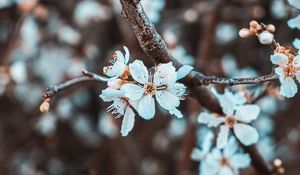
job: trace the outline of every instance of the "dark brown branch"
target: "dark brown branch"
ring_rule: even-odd
[[[83,75],[67,81],[63,83],[47,88],[47,90],[44,94],[43,96],[45,99],[50,98],[54,96],[58,93],[75,85],[78,84],[85,82],[91,81],[106,82],[110,79],[109,78],[103,77],[87,71],[85,70],[81,72]]]
[[[136,1],[130,0],[120,0],[123,9],[122,13],[124,17],[132,28],[138,39],[140,45],[145,53],[155,59],[156,62],[161,63],[173,61],[177,68],[181,66],[173,57],[168,50],[165,43],[161,37],[156,31],[152,24],[149,21],[140,3],[136,4]],[[192,91],[192,93],[202,105],[210,110],[214,108],[213,112],[214,111],[220,111],[220,107],[214,98],[207,90],[203,88],[199,88],[199,85],[209,84],[208,83],[233,85],[240,84],[254,84],[261,83],[267,81],[278,79],[277,75],[271,74],[266,76],[251,78],[246,78],[232,79],[212,77],[208,77],[196,72],[192,72],[189,76],[185,78],[184,82]],[[262,174],[272,174],[272,171],[257,150],[246,147],[245,150],[247,152],[251,155],[253,161],[253,165],[256,169],[256,170]],[[208,97],[206,98],[200,98],[202,97]]]

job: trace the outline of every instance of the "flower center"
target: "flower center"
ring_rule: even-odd
[[[151,94],[149,95],[153,95],[156,89],[156,87],[153,83],[149,83],[144,86],[145,92],[146,95]]]
[[[236,123],[236,119],[232,116],[227,116],[225,119],[225,125],[226,125],[231,128],[233,128]]]
[[[285,68],[285,72],[286,76],[288,76],[294,78],[296,70],[296,68],[291,64],[289,65]]]
[[[229,166],[229,162],[228,162],[227,158],[223,157],[222,158],[220,161],[221,166]]]

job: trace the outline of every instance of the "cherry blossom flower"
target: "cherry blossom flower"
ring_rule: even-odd
[[[186,91],[186,87],[180,83],[176,83],[177,80],[182,78],[190,72],[192,68],[191,66],[183,66],[177,73],[174,67],[171,62],[163,64],[157,66],[153,75],[149,73],[143,62],[139,60],[135,60],[133,63],[129,64],[130,73],[132,77],[138,84],[130,83],[124,84],[121,88],[125,93],[126,97],[133,101],[138,101],[137,110],[140,116],[146,119],[150,119],[154,117],[155,111],[155,105],[154,96],[161,107],[169,111],[170,114],[175,115],[179,118],[183,117],[182,113],[176,108],[180,106],[180,100],[182,100],[184,95]]]
[[[296,94],[297,90],[297,86],[294,80],[296,78],[299,82],[300,80],[300,57],[299,55],[295,57],[289,53],[288,57],[286,54],[280,53],[276,53],[272,55],[271,56],[271,62],[276,65],[278,65],[279,66],[275,69],[275,73],[279,76],[280,84],[281,82],[280,90],[280,94],[288,98],[292,97]]]
[[[103,69],[103,73],[108,76],[111,77],[122,77],[126,78],[127,75],[128,77],[128,72],[126,71],[128,68],[127,64],[129,60],[130,56],[130,54],[128,48],[125,46],[123,46],[125,53],[125,55],[123,55],[118,49],[113,55],[113,57],[111,61],[112,65],[104,67]]]
[[[132,129],[134,125],[135,119],[135,114],[132,108],[132,105],[134,105],[134,102],[129,100],[128,98],[124,96],[124,92],[120,90],[118,90],[111,88],[107,87],[109,88],[104,89],[101,94],[100,97],[101,98],[106,102],[113,102],[113,104],[112,104],[107,108],[108,112],[111,112],[112,114],[116,114],[118,118],[119,117],[124,116],[122,123],[121,130],[122,137],[123,136],[127,136],[128,134]]]
[[[237,100],[239,96],[228,91],[225,91],[225,93],[217,96],[223,111],[225,115],[221,116],[217,114],[205,112],[200,113],[198,120],[199,123],[205,124],[209,127],[216,127],[220,126],[220,129],[217,140],[217,147],[222,148],[226,146],[230,130],[232,128],[234,133],[241,143],[247,146],[256,143],[258,140],[259,135],[256,129],[248,124],[249,123],[257,118],[261,109],[257,105],[251,104],[244,104],[246,100]]]
[[[212,132],[211,131],[207,131],[203,137],[204,137],[201,143],[200,148],[201,149],[197,148],[194,148],[192,152],[191,158],[196,161],[200,161],[205,159],[207,155],[210,151],[212,147],[212,143],[214,136]]]
[[[222,150],[215,148],[210,152],[202,162],[200,166],[200,174],[211,175],[235,175],[239,174],[239,169],[245,168],[249,166],[251,161],[250,157],[248,154],[242,153],[238,151],[238,146],[234,138],[232,136],[229,140],[229,142],[226,147]]]

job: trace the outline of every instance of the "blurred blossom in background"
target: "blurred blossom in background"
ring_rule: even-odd
[[[179,119],[158,108],[155,117],[147,122],[140,117],[135,117],[135,126],[127,137],[121,137],[120,128],[123,120],[105,111],[108,105],[99,98],[101,91],[106,87],[106,83],[86,82],[58,94],[51,102],[50,112],[39,113],[39,106],[43,101],[42,95],[47,88],[80,75],[83,69],[102,75],[102,68],[107,65],[115,50],[122,50],[124,45],[128,47],[131,55],[130,60],[141,59],[149,68],[155,63],[144,53],[138,43],[134,33],[121,14],[121,3],[116,0],[0,0],[0,174],[7,175],[119,175],[188,175],[205,174],[209,166],[219,166],[203,158],[203,154],[211,156],[215,142],[216,130],[200,125],[197,119],[200,112],[206,110],[190,97],[181,102],[180,110],[185,117]],[[239,30],[248,25],[252,19],[276,26],[275,39],[285,46],[292,46],[300,53],[299,10],[283,0],[230,0],[226,1],[212,0],[140,0],[149,19],[165,41],[172,54],[181,64],[194,66],[198,70],[206,74],[232,78],[241,77],[250,77],[269,74],[273,67],[269,60],[272,49],[260,44],[257,38],[241,39],[238,34]],[[268,85],[267,96],[260,98],[256,103],[261,109],[259,117],[251,124],[258,130],[260,137],[257,143],[258,149],[266,160],[271,161],[275,158],[280,158],[283,162],[288,175],[300,175],[299,163],[300,159],[300,120],[299,111],[300,99],[298,95],[288,101],[279,95],[279,82],[273,82]],[[231,156],[225,155],[229,159],[236,154],[242,154],[245,165],[234,166],[233,169],[243,175],[252,175],[257,174],[252,166],[247,166],[249,157],[238,147]],[[266,85],[232,86],[231,91],[240,91],[247,95],[258,95]],[[231,137],[230,146],[239,145]],[[223,92],[222,87],[216,86],[217,91]]]

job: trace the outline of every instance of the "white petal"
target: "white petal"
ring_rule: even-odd
[[[296,78],[300,84],[300,71],[299,71],[297,72],[296,73]]]
[[[299,0],[288,0],[289,3],[293,6],[299,9],[300,9],[300,4]]]
[[[220,128],[220,129],[217,140],[217,147],[220,148],[224,148],[227,144],[229,132],[229,127],[225,126],[227,125],[222,125]]]
[[[145,95],[140,101],[138,107],[138,112],[141,117],[147,120],[152,119],[154,117],[155,111],[155,105],[154,98],[150,95]]]
[[[128,48],[125,46],[123,46],[125,53],[124,63],[127,64],[129,60],[130,56],[130,54]]]
[[[236,107],[234,100],[234,96],[232,92],[231,94],[227,89],[223,95],[219,95],[218,98],[219,101],[224,113],[227,115],[232,115]]]
[[[189,65],[185,65],[181,67],[177,72],[177,80],[181,79],[188,75],[191,71],[191,70],[195,69],[191,66]]]
[[[146,84],[148,81],[148,71],[144,64],[141,60],[135,60],[133,63],[129,64],[129,69],[133,79],[138,82],[142,84]]]
[[[180,105],[180,101],[178,97],[168,91],[164,90],[160,90],[162,91],[156,91],[155,93],[156,99],[160,105],[162,107],[167,110],[170,110],[175,108],[179,106]]]
[[[293,63],[293,65],[296,67],[300,67],[300,55],[298,55],[294,58]]]
[[[272,55],[271,56],[271,61],[273,64],[280,65],[287,65],[288,63],[288,57],[284,54],[280,53],[276,53]]]
[[[294,97],[297,92],[297,88],[298,89],[296,84],[294,80],[290,77],[285,78],[281,83],[280,92],[281,96],[282,95],[288,98]]]
[[[196,161],[200,161],[200,160],[204,159],[205,155],[205,153],[201,150],[197,148],[194,148],[191,155],[192,160]]]
[[[277,67],[276,69],[275,67],[275,72],[279,77],[280,82],[282,82],[283,81],[285,77],[285,73],[283,68],[281,67]]]
[[[252,126],[240,123],[236,124],[235,123],[233,130],[234,128],[234,132],[237,137],[241,142],[242,144],[248,146],[257,143],[259,136],[257,130],[253,127]]]
[[[186,93],[186,86],[180,83],[175,83],[175,84],[168,87],[168,90],[172,93],[179,97],[181,97],[185,95]]]
[[[102,92],[100,96],[98,97],[102,98],[102,100],[106,102],[113,101],[117,98],[119,97],[123,97],[124,95],[124,93],[122,91],[110,88],[105,88],[107,89],[102,90]]]
[[[160,64],[157,68],[157,70],[155,71],[153,80],[154,84],[158,86],[163,85],[172,85],[176,83],[177,78],[177,74],[175,70],[175,68],[172,63],[173,62],[169,62],[169,63]]]
[[[169,113],[172,115],[174,115],[178,118],[183,118],[183,114],[180,112],[182,111],[180,111],[176,108],[172,108],[174,109],[169,110]]]
[[[231,170],[232,169],[227,166],[223,166],[218,174],[219,175],[235,175],[233,171]]]
[[[203,175],[201,174],[210,175],[217,175],[215,174],[219,171],[220,165],[218,162],[217,158],[216,160],[215,158],[212,154],[208,154],[204,160],[204,161],[201,162],[200,167],[200,174]]]
[[[260,109],[258,105],[249,105],[251,104],[248,105],[238,106],[236,110],[235,118],[240,121],[248,123],[257,118],[260,112]]]
[[[208,124],[212,117],[211,114],[205,111],[203,112],[201,112],[198,117],[198,122],[202,124]]]
[[[251,160],[250,156],[247,154],[242,153],[239,153],[235,154],[231,157],[230,157],[229,161],[231,165],[235,167],[240,169],[241,168],[245,168],[249,166],[250,166]]]
[[[238,144],[237,144],[235,139],[232,135],[229,139],[227,146],[224,148],[223,153],[226,158],[228,158],[232,156],[238,149]]]
[[[296,49],[298,49],[298,53],[299,53],[300,47],[300,39],[294,39],[293,44]]]
[[[121,89],[125,94],[125,96],[129,98],[131,100],[135,101],[141,99],[142,95],[143,95],[145,90],[141,87],[135,84],[127,83],[128,84],[124,84],[121,88]]]
[[[294,28],[299,28],[300,26],[300,15],[298,15],[298,16],[289,20],[288,21],[288,26],[293,29]]]
[[[119,62],[125,64],[125,59],[123,53],[118,50],[116,52],[115,50],[116,58],[116,62]]]
[[[128,134],[132,129],[134,125],[135,119],[135,115],[133,110],[129,107],[127,107],[125,113],[124,117],[122,122],[121,131],[122,136],[127,136]]]
[[[112,66],[108,66],[111,68],[107,68],[106,75],[110,77],[114,77],[117,76],[117,77],[121,76],[124,72],[126,68],[126,65],[122,62],[118,60],[119,61],[116,61]]]

